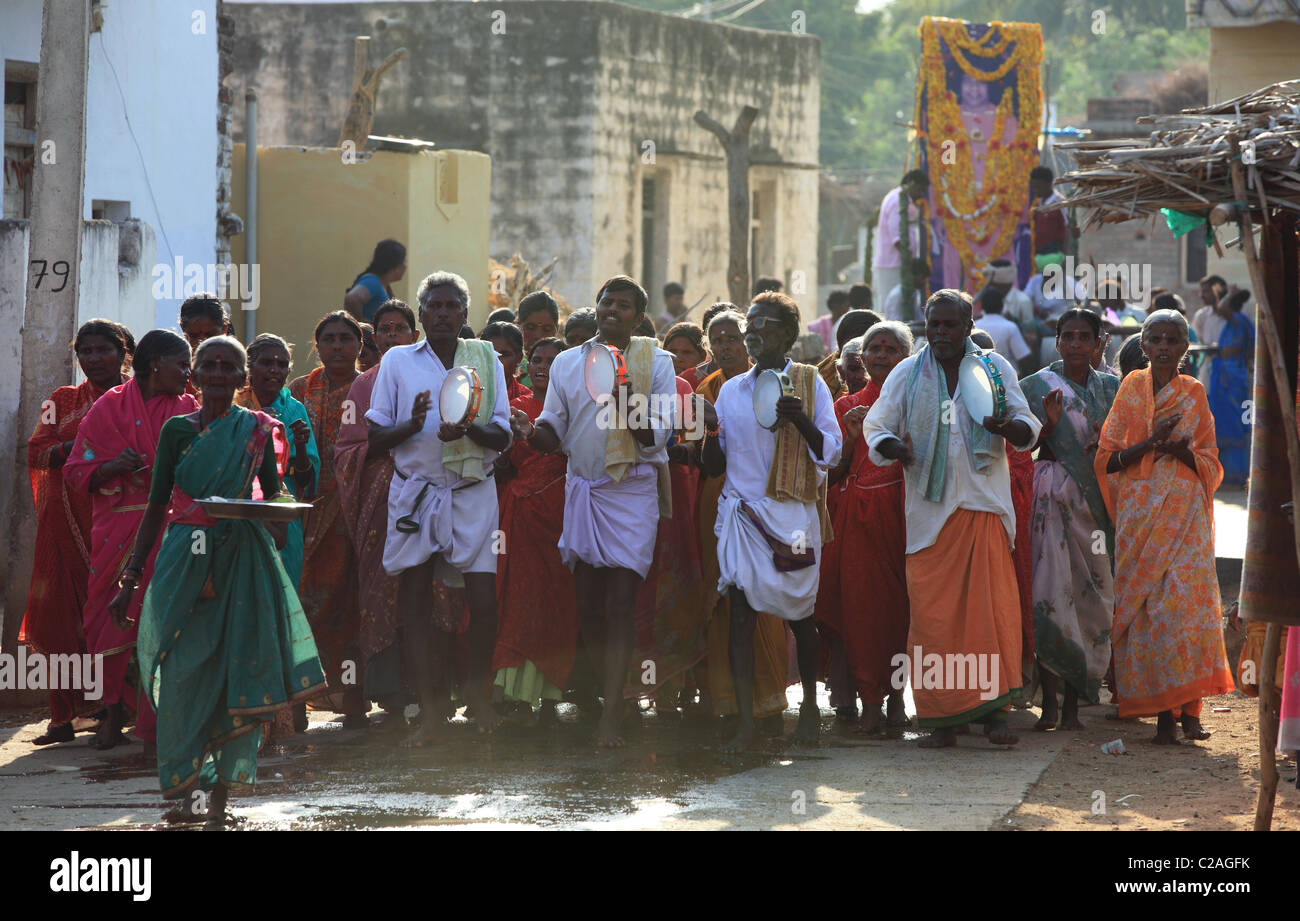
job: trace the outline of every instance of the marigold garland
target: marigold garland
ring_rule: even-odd
[[[1036,24],[994,22],[979,39],[973,38],[962,20],[924,17],[919,30],[923,48],[921,77],[918,81],[915,124],[919,125],[918,139],[925,147],[935,216],[942,219],[949,244],[956,248],[966,275],[966,287],[974,291],[983,281],[974,251],[976,246],[991,259],[1009,251],[1028,199],[1028,173],[1038,162],[1038,139],[1042,107],[1040,72],[1042,57],[1041,28]],[[1007,118],[1017,117],[1010,90],[1005,92],[996,108],[993,132],[986,145],[987,157],[982,189],[975,188],[971,138],[961,116],[960,100],[946,85],[945,50],[963,73],[985,83],[995,82],[1015,70],[1018,112],[1015,135],[1003,144]],[[988,59],[1006,53],[1006,60],[992,70],[981,70],[966,54]],[[951,162],[945,162],[945,142],[952,142],[955,148],[948,151]]]

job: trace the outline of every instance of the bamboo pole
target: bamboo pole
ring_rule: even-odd
[[[1232,187],[1240,209],[1241,241],[1257,303],[1257,314],[1269,356],[1274,386],[1283,400],[1281,414],[1290,470],[1293,498],[1300,498],[1300,437],[1292,404],[1292,391],[1282,350],[1280,326],[1272,309],[1255,246],[1249,204],[1240,156],[1240,145],[1236,135],[1230,135]],[[1280,717],[1278,707],[1272,705],[1281,626],[1270,622],[1266,635],[1263,670],[1259,675],[1259,723],[1261,767],[1261,783],[1258,795],[1254,830],[1269,830],[1278,781],[1275,752]],[[1299,566],[1300,562],[1300,515],[1294,525]]]
[[[1254,827],[1254,831],[1266,831],[1270,829],[1279,776],[1275,756],[1280,720],[1280,706],[1275,681],[1281,635],[1281,624],[1269,623],[1266,632],[1261,670],[1258,674],[1259,700],[1259,728],[1261,763],[1260,770],[1261,774]]]

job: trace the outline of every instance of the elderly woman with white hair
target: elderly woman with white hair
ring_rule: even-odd
[[[1213,496],[1224,475],[1217,455],[1214,422],[1203,388],[1195,378],[1179,373],[1188,348],[1188,323],[1176,310],[1157,310],[1142,323],[1141,346],[1151,364],[1124,377],[1101,431],[1094,467],[1108,514],[1115,523],[1115,616],[1111,634],[1120,718],[1157,716],[1156,744],[1177,744],[1174,719],[1180,717],[1184,737],[1200,741],[1210,736],[1200,723],[1201,698],[1231,691],[1236,686],[1227,662],[1221,622],[1221,602],[1215,566]]]
[[[210,826],[224,823],[227,792],[255,784],[260,733],[278,711],[324,690],[325,680],[307,619],[275,546],[284,542],[285,530],[252,520],[210,517],[198,503],[204,498],[249,499],[256,476],[267,499],[282,493],[272,436],[284,438],[283,423],[266,413],[241,408],[232,401],[247,379],[247,355],[239,341],[223,334],[203,341],[194,353],[194,376],[202,397],[202,409],[170,418],[161,428],[147,505],[119,591],[108,607],[115,621],[124,618],[138,589],[138,576],[161,529],[166,529],[141,611],[137,650],[144,693],[157,710],[157,762],[163,797],[183,802],[168,818],[187,819],[207,815]]]
[[[871,461],[862,434],[863,420],[894,367],[913,352],[913,337],[906,324],[896,321],[877,322],[858,340],[868,378],[861,390],[836,401],[834,409],[842,427],[843,443],[841,462],[829,474],[829,492],[837,493],[832,528],[836,539],[825,547],[815,616],[822,630],[839,638],[864,708],[858,731],[877,734],[884,727],[908,726],[901,690],[891,682],[893,656],[906,650],[910,618],[905,566],[904,482],[902,465],[878,466]],[[882,715],[879,708],[887,700],[887,713]]]

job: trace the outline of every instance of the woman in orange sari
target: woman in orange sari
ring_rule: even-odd
[[[366,420],[379,364],[356,377],[347,394],[355,409],[355,415],[341,425],[334,447],[335,473],[342,516],[357,560],[360,654],[364,669],[364,698],[377,701],[397,718],[384,721],[385,728],[400,728],[406,725],[402,713],[406,701],[402,692],[397,642],[398,626],[398,579],[383,571],[382,558],[388,530],[388,495],[394,467],[390,451],[370,452],[368,441],[369,427]],[[375,342],[381,356],[394,346],[414,344],[418,337],[414,311],[399,299],[388,299],[374,313]]]
[[[28,445],[28,466],[37,520],[36,544],[27,607],[18,640],[44,655],[82,655],[87,653],[81,615],[87,599],[92,506],[90,496],[65,484],[62,467],[70,456],[79,424],[97,399],[124,381],[123,368],[135,342],[124,328],[106,319],[93,319],[80,326],[72,347],[86,380],[78,386],[58,387],[43,405],[41,417]],[[79,689],[49,689],[51,716],[47,731],[32,742],[38,746],[74,740],[73,718],[87,716],[100,708],[98,702],[87,702]]]
[[[1103,428],[1094,464],[1106,506],[1116,526],[1115,615],[1112,639],[1121,718],[1157,715],[1156,744],[1176,744],[1175,711],[1180,711],[1183,735],[1202,741],[1211,735],[1200,725],[1201,697],[1229,692],[1235,685],[1225,654],[1214,550],[1213,495],[1224,475],[1217,456],[1213,418],[1200,382],[1178,372],[1188,347],[1188,326],[1181,314],[1170,309],[1151,313],[1143,323],[1141,343],[1151,365],[1124,378]]]
[[[306,407],[322,461],[313,507],[304,517],[304,565],[299,595],[314,635],[330,688],[336,694],[341,691],[345,728],[356,728],[367,724],[361,684],[358,589],[355,557],[342,514],[335,475],[335,444],[344,421],[361,420],[355,406],[345,406],[350,388],[357,377],[356,364],[363,340],[358,322],[342,309],[323,316],[314,331],[315,344],[322,366],[290,383],[290,394]],[[305,727],[305,704],[300,704],[296,717],[300,729]],[[344,662],[353,663],[345,672]]]
[[[738,712],[728,655],[730,615],[729,599],[717,589],[720,573],[714,529],[719,500],[726,477],[711,478],[702,475],[697,510],[701,558],[702,584],[705,608],[710,612],[707,631],[707,690],[716,716],[733,718]],[[757,720],[775,719],[778,733],[780,718],[787,706],[786,694],[789,659],[785,625],[778,617],[758,612],[754,633],[754,715]],[[696,392],[713,404],[725,380],[748,371],[749,359],[743,344],[744,316],[733,305],[715,315],[708,325],[709,349],[719,368],[702,381]]]

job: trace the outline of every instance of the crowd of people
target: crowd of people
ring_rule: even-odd
[[[718,302],[690,321],[680,285],[667,286],[658,339],[646,290],[625,274],[607,280],[591,306],[563,315],[554,296],[538,290],[473,331],[466,281],[440,270],[419,282],[414,308],[391,296],[406,267],[402,244],[385,240],[336,309],[314,327],[315,369],[292,379],[293,346],[270,332],[242,345],[218,299],[198,294],[181,305],[178,334],[158,328],[140,338],[107,319],[83,323],[71,347],[86,381],[54,391],[28,447],[39,542],[22,634],[39,652],[103,655],[105,695],[91,702],[69,688],[50,691],[51,723],[36,744],[66,743],[86,729],[101,750],[127,743],[126,728],[153,747],[164,797],[182,799],[173,819],[197,818],[193,790],[207,791],[219,822],[229,793],[255,782],[259,746],[306,729],[308,705],[415,747],[437,742],[458,710],[484,734],[506,721],[554,725],[561,701],[575,703],[601,747],[620,747],[643,699],[660,712],[716,718],[730,751],[780,730],[789,685],[803,686],[795,743],[814,744],[821,729],[816,683],[828,684],[836,717],[871,735],[919,723],[924,747],[947,747],[977,723],[994,745],[1016,744],[1006,713],[1042,686],[1040,730],[1079,726],[1079,707],[1110,697],[1120,718],[1157,716],[1156,743],[1205,738],[1200,700],[1235,687],[1225,656],[1213,548],[1213,496],[1225,473],[1247,474],[1250,430],[1225,423],[1248,384],[1253,330],[1239,311],[1247,296],[1208,278],[1192,325],[1173,294],[1143,312],[1105,299],[1030,307],[1004,266],[990,265],[978,296],[939,289],[911,316],[875,314],[868,285],[830,295],[830,313],[807,325],[778,279],[761,278],[748,306]],[[982,355],[1005,383],[1005,411],[974,419],[958,377],[963,358]],[[302,520],[284,523],[211,517],[199,502],[209,498],[309,501]],[[467,419],[443,419],[438,393],[455,369],[471,369],[483,393]],[[760,421],[754,394],[769,371],[782,381],[772,427]],[[591,392],[589,369],[608,350],[622,367],[609,394]],[[1198,381],[1185,362],[1194,338],[1220,349]],[[791,361],[802,334],[827,355]],[[646,397],[649,412],[608,414]]]

